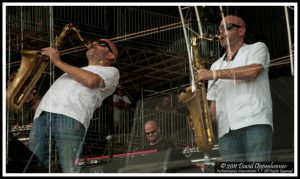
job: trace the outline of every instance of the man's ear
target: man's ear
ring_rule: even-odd
[[[242,28],[239,28],[239,33],[241,36],[245,36],[246,30],[244,27],[240,27]]]

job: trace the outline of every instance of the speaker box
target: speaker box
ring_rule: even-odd
[[[9,136],[8,147],[8,153],[6,173],[48,173],[47,168],[42,166],[36,156],[20,141],[14,137]]]

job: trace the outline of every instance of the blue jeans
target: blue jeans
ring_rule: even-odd
[[[53,144],[55,143],[58,153],[60,163],[63,173],[69,173],[76,172],[74,163],[76,158],[80,156],[84,139],[85,129],[83,125],[74,119],[60,114],[51,113],[47,112],[43,112],[38,118],[33,121],[32,128],[30,132],[29,139],[29,147],[31,151],[35,154],[41,163],[47,167],[49,166],[49,159],[53,158],[53,156],[49,155],[49,143]]]
[[[236,161],[241,162],[261,162],[265,161],[266,162],[271,161],[272,147],[272,137],[273,133],[270,125],[255,125],[247,127],[236,130],[230,130],[230,132],[223,136],[219,139],[219,143],[220,153],[223,161],[227,161],[232,162]]]

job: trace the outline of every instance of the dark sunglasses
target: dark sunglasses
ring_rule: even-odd
[[[111,48],[107,42],[101,40],[97,40],[99,41],[96,41],[99,46],[104,47],[108,47],[109,51],[113,53],[112,49]]]
[[[229,31],[234,27],[241,28],[241,26],[236,24],[228,23],[224,24],[223,24],[219,26],[219,31],[224,30],[225,27],[227,31]]]
[[[154,130],[150,132],[147,132],[146,134],[147,136],[151,134],[155,134],[157,131],[157,129]]]

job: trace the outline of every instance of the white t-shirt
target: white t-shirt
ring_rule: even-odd
[[[87,66],[82,68],[83,69],[94,73],[99,75],[103,79],[105,83],[105,88],[96,88],[92,89],[85,86],[75,80],[65,73],[56,80],[47,92],[43,97],[37,109],[35,114],[34,119],[40,115],[42,111],[44,111],[61,114],[68,116],[75,119],[84,125],[87,131],[91,119],[95,110],[100,107],[104,99],[110,95],[114,92],[118,84],[120,76],[118,69],[114,67],[96,66]]]
[[[270,124],[273,129],[272,112],[272,104],[269,81],[268,74],[268,66],[270,63],[270,55],[267,47],[263,42],[258,42],[252,45],[244,44],[239,50],[233,61],[227,62],[223,59],[225,54],[211,66],[211,70],[228,69],[253,64],[263,64],[264,69],[255,80],[238,80],[218,79],[212,87],[213,80],[210,80],[208,84],[207,99],[209,100],[216,101],[216,105],[218,126],[218,132],[219,138],[229,132],[229,129],[233,130],[257,124]]]

